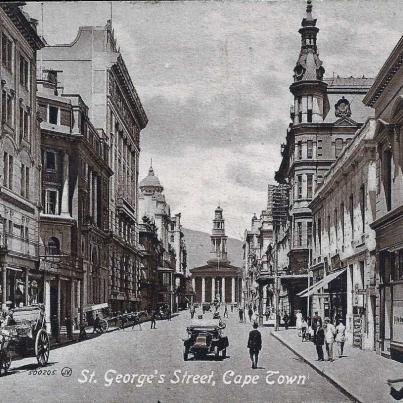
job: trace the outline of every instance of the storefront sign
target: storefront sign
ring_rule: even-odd
[[[361,348],[362,340],[362,326],[361,315],[353,315],[353,346],[356,347]]]

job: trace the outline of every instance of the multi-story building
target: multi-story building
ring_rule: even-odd
[[[140,191],[139,200],[139,211],[140,217],[145,218],[156,226],[158,239],[161,244],[161,257],[157,269],[159,279],[157,305],[167,305],[173,311],[177,310],[179,303],[183,304],[185,296],[186,253],[185,245],[182,228],[180,220],[181,214],[176,214],[175,217],[171,217],[170,207],[165,198],[160,180],[155,174],[153,168],[150,167],[148,174],[139,184]]]
[[[46,71],[46,79],[38,80],[38,109],[41,120],[42,179],[41,187],[42,209],[40,216],[40,269],[45,275],[45,303],[48,321],[53,325],[57,318],[58,330],[66,317],[79,321],[81,312],[89,305],[105,302],[108,298],[109,273],[108,268],[109,261],[107,252],[109,233],[108,205],[109,201],[109,178],[113,174],[108,164],[109,153],[105,133],[94,128],[88,117],[88,108],[79,95],[57,95],[57,72]]]
[[[312,6],[309,0],[300,31],[301,37],[301,50],[294,71],[294,81],[289,88],[295,100],[290,115],[292,120],[287,131],[286,142],[282,147],[282,159],[280,167],[274,178],[280,183],[289,184],[289,213],[290,219],[289,223],[290,249],[288,253],[288,275],[295,275],[295,279],[289,282],[289,293],[291,298],[306,287],[309,256],[312,239],[312,216],[308,205],[312,199],[317,184],[322,182],[324,176],[333,162],[338,158],[346,144],[350,142],[356,131],[371,113],[370,109],[364,106],[361,101],[374,80],[366,78],[343,78],[336,76],[324,78],[325,70],[319,56],[317,41],[319,29],[316,25],[317,20],[312,16]],[[292,310],[299,308],[307,311],[304,302],[297,297],[291,300]]]
[[[240,304],[242,300],[242,269],[230,264],[227,253],[227,237],[225,233],[225,220],[223,216],[223,210],[219,205],[215,210],[211,238],[211,246],[210,257],[205,265],[190,269],[192,282],[192,287],[195,294],[194,301],[198,303],[223,303]]]
[[[377,351],[386,356],[403,361],[403,172],[403,132],[402,128],[403,120],[402,104],[403,94],[402,88],[403,78],[403,38],[401,38],[380,70],[373,85],[368,92],[364,100],[365,105],[374,108],[376,123],[375,138],[377,150],[376,187],[376,197],[375,218],[370,227],[376,232],[377,274],[377,287],[379,291],[377,302],[377,312],[378,324],[376,331]]]
[[[374,119],[369,119],[344,149],[336,161],[325,175],[322,183],[318,185],[314,198],[309,205],[313,218],[313,237],[311,271],[314,277],[310,285],[300,296],[310,299],[310,315],[317,311],[323,317],[328,317],[335,323],[341,319],[346,325],[347,342],[356,347],[367,349],[375,349],[375,309],[376,305],[375,288],[375,234],[370,225],[375,217],[376,175],[376,146],[374,141],[375,123]]]
[[[36,31],[36,20],[31,19],[21,8],[21,3],[4,2],[0,4],[0,33],[1,39],[0,68],[1,90],[0,114],[1,118],[0,135],[0,265],[2,270],[1,285],[1,301],[3,309],[22,305],[43,302],[43,277],[38,270],[39,257],[38,252],[39,236],[38,232],[40,204],[40,137],[36,103],[36,53],[44,45]]]
[[[41,51],[41,59],[44,69],[58,71],[59,88],[65,94],[79,94],[88,107],[88,116],[96,129],[102,129],[105,133],[105,140],[109,150],[109,163],[114,173],[110,181],[109,194],[109,228],[110,232],[109,255],[109,279],[107,299],[113,310],[135,309],[139,307],[140,297],[139,289],[140,261],[137,220],[138,214],[138,173],[140,132],[147,124],[147,118],[116,42],[110,21],[104,26],[90,26],[80,27],[77,37],[71,44],[47,46]],[[96,187],[96,180],[90,178]]]

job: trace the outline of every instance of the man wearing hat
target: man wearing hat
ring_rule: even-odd
[[[253,330],[250,331],[249,336],[248,343],[247,347],[249,348],[250,357],[252,362],[252,368],[255,369],[257,368],[258,358],[259,353],[261,349],[262,345],[261,333],[257,330],[258,326],[257,322],[253,322]]]

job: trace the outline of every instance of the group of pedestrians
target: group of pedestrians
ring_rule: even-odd
[[[298,334],[301,338],[302,342],[307,341],[312,341],[315,345],[318,358],[316,359],[319,361],[325,361],[323,347],[325,346],[327,357],[327,361],[334,362],[334,345],[336,342],[339,359],[344,355],[344,347],[346,336],[346,329],[342,319],[336,319],[336,326],[331,322],[330,318],[326,317],[323,324],[322,318],[315,311],[315,315],[311,318],[305,319],[300,311],[296,311],[296,327],[298,331]]]

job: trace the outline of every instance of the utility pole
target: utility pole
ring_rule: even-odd
[[[279,304],[279,295],[278,274],[278,251],[276,247],[275,252],[274,267],[275,271],[274,280],[274,286],[275,306],[275,331],[279,330],[280,321]],[[277,238],[276,241],[275,245],[277,245]]]

